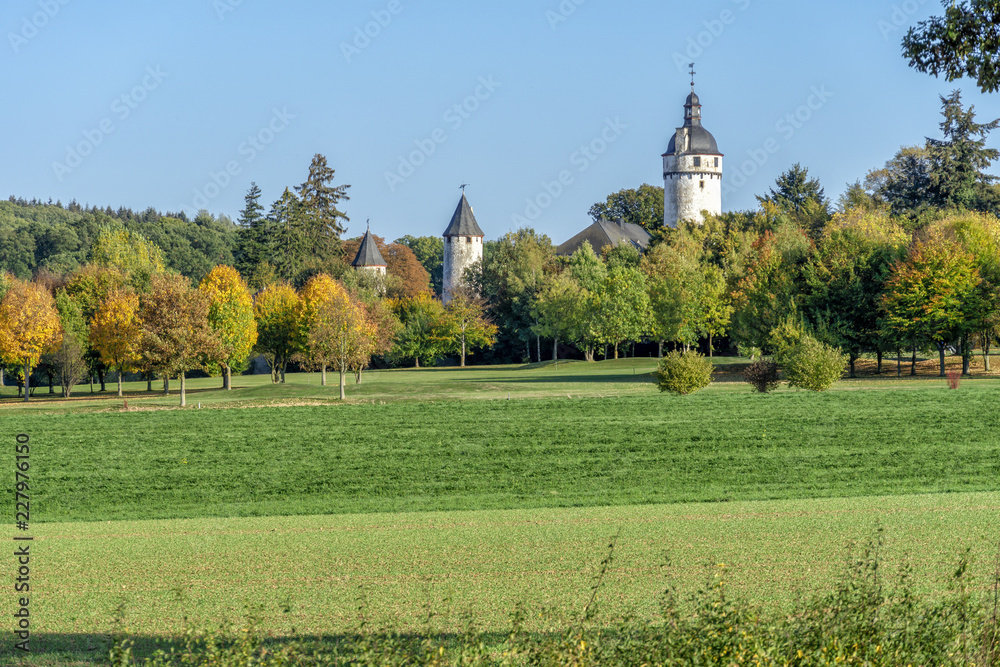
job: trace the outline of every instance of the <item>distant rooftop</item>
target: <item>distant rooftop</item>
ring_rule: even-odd
[[[602,248],[609,245],[616,246],[624,243],[632,245],[642,253],[647,249],[652,237],[644,228],[636,224],[624,222],[621,218],[615,221],[610,221],[603,217],[564,243],[557,247],[556,254],[566,256],[571,255],[585,243],[589,243],[597,254],[601,253]]]

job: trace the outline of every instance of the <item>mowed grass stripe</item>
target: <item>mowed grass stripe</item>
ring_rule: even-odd
[[[623,507],[176,520],[133,522],[52,523],[38,527],[33,548],[45,558],[34,590],[39,617],[38,633],[93,633],[108,629],[114,608],[124,602],[127,625],[140,635],[167,635],[181,632],[185,615],[196,624],[216,625],[220,619],[241,620],[248,611],[262,607],[262,626],[275,633],[335,634],[356,629],[362,604],[369,621],[404,631],[426,629],[428,607],[435,611],[434,628],[452,631],[463,629],[463,612],[474,611],[478,627],[503,632],[518,602],[530,609],[529,627],[542,630],[557,619],[578,619],[612,536],[618,535],[611,566],[598,600],[602,619],[617,620],[633,610],[642,618],[656,619],[660,594],[669,585],[687,593],[710,580],[720,563],[725,564],[731,596],[773,611],[784,609],[798,598],[829,590],[849,560],[883,528],[882,574],[894,580],[902,564],[909,564],[918,590],[942,593],[961,553],[971,547],[974,591],[987,591],[996,550],[1000,493],[962,494]],[[539,617],[543,608],[552,611],[555,618]]]
[[[3,432],[28,432],[32,439],[32,508],[34,521],[90,520],[530,508],[996,490],[1000,488],[1000,427],[994,415],[1000,388],[970,385],[961,390],[788,392],[765,396],[710,390],[685,398],[658,395],[593,398],[328,405],[304,407],[47,414],[30,412],[0,417]],[[12,517],[10,496],[2,506]]]

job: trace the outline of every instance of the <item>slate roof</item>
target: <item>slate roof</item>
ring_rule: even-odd
[[[688,149],[679,154],[722,155],[719,151],[715,137],[701,124],[700,101],[696,93],[692,90],[685,103],[685,119],[683,128],[679,128],[677,132],[671,138],[665,155],[672,155],[677,154],[677,136],[682,130],[686,130],[689,136]]]
[[[456,236],[485,237],[484,233],[479,226],[474,215],[472,208],[463,192],[462,197],[448,227],[442,235],[443,237]]]
[[[652,237],[645,229],[638,225],[624,222],[620,217],[617,221],[612,221],[602,218],[556,248],[556,255],[571,255],[585,243],[590,243],[596,254],[600,254],[602,247],[609,245],[616,246],[622,243],[627,243],[632,245],[642,252],[646,250]]]
[[[366,233],[363,238],[356,257],[352,263],[353,267],[386,267],[387,263],[382,256],[374,239],[369,229]]]

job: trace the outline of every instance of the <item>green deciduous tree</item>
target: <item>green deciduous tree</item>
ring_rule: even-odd
[[[63,340],[58,349],[51,353],[51,362],[59,379],[64,398],[69,398],[75,385],[85,377],[87,372],[87,363],[84,357],[88,339],[88,330],[80,304],[63,290],[59,290],[56,296],[56,305],[63,333]]]
[[[467,353],[474,349],[491,346],[495,341],[497,327],[488,320],[485,313],[485,301],[464,285],[452,291],[450,300],[445,309],[445,316],[442,329],[442,336],[450,343],[449,352],[457,352],[460,356],[460,366],[465,367]]]
[[[440,301],[433,298],[429,294],[423,293],[411,298],[393,300],[392,308],[402,324],[394,346],[390,356],[397,361],[413,360],[416,367],[431,365],[441,358],[448,348],[448,341],[442,329],[446,315],[444,308]]]
[[[945,347],[949,341],[977,328],[979,324],[980,297],[977,293],[980,281],[974,257],[952,240],[938,235],[915,240],[905,259],[894,264],[882,298],[886,325],[916,348],[923,340],[937,344],[940,357],[940,376],[945,376]]]
[[[601,288],[597,293],[598,315],[601,342],[613,345],[615,360],[619,355],[619,346],[622,342],[639,340],[649,331],[650,313],[650,305],[643,273],[637,268],[616,267],[608,270],[608,274]]]
[[[996,28],[1000,23],[1000,0],[942,0],[946,10],[944,16],[936,16],[922,22],[907,32],[902,42],[904,56],[909,58],[909,65],[919,71],[937,76],[944,75],[949,82],[967,76],[975,80],[983,92],[996,92],[1000,87],[1000,36]]]
[[[112,224],[101,229],[91,250],[90,262],[99,267],[113,269],[124,275],[138,293],[149,291],[152,277],[164,273],[165,265],[163,251],[142,234],[127,229],[119,224]]]
[[[644,184],[638,188],[632,189],[624,189],[608,195],[605,202],[596,203],[589,209],[589,214],[595,222],[603,218],[614,221],[621,217],[625,222],[639,225],[652,234],[662,230],[664,221],[664,192],[663,187]]]

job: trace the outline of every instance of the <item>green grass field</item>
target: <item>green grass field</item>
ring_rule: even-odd
[[[455,630],[470,609],[484,627],[501,631],[517,601],[564,617],[579,613],[609,540],[617,533],[615,560],[602,594],[604,614],[653,614],[668,580],[690,589],[706,579],[705,566],[725,561],[740,595],[774,609],[831,581],[847,558],[847,543],[867,540],[879,524],[887,531],[887,565],[912,562],[923,587],[939,590],[962,549],[972,547],[981,579],[1000,546],[996,518],[1000,495],[1000,425],[995,415],[1000,383],[991,379],[967,381],[955,392],[938,379],[864,379],[842,383],[826,395],[786,390],[757,396],[732,376],[689,398],[660,395],[648,375],[653,361],[625,359],[597,364],[370,372],[343,404],[312,375],[291,376],[286,386],[270,386],[264,378],[238,378],[235,392],[217,391],[218,379],[190,381],[189,408],[176,409],[177,398],[145,393],[145,384],[129,385],[129,412],[117,397],[55,401],[41,395],[26,407],[10,395],[0,402],[0,437],[32,436],[32,531],[35,536],[36,649],[65,650],[82,665],[98,657],[116,606],[123,603],[130,632],[151,638],[178,632],[184,616],[210,623],[261,605],[267,630],[333,634],[355,628],[360,603],[375,622],[416,630],[431,607],[438,627]],[[68,664],[44,651],[27,665]],[[13,519],[12,498],[5,494],[2,510]],[[0,564],[11,591],[13,570]]]

